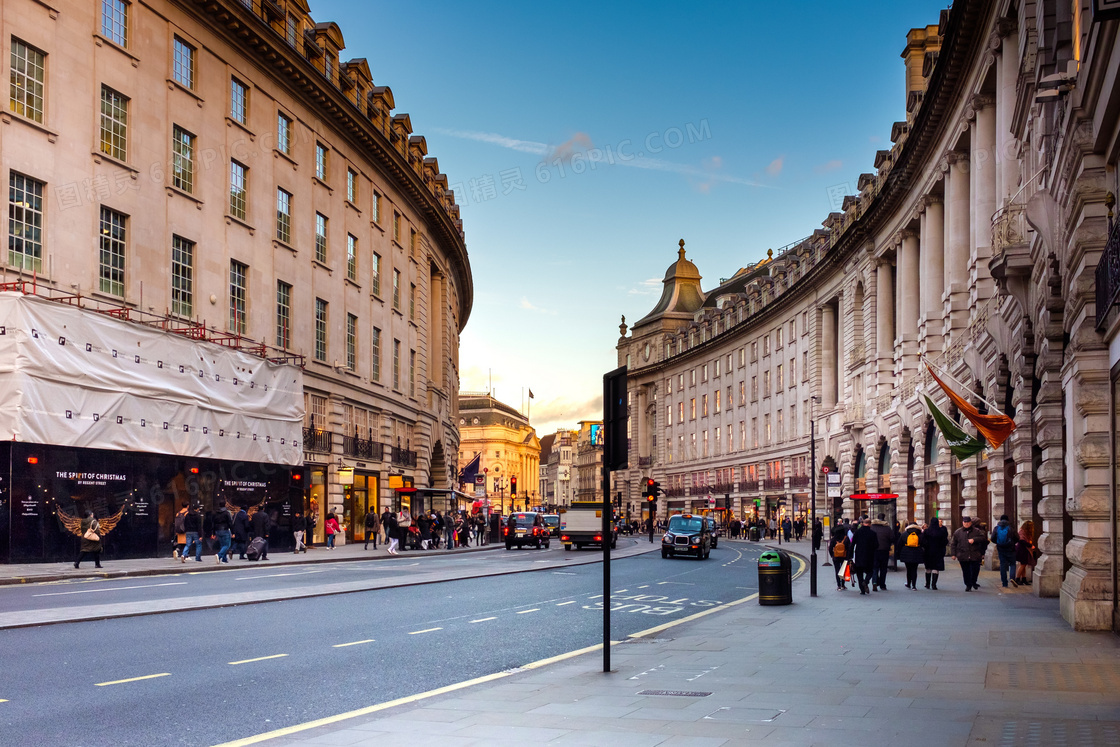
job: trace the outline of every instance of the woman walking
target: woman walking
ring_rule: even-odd
[[[100,526],[92,510],[88,510],[85,517],[80,522],[81,541],[79,554],[74,564],[74,568],[79,568],[81,561],[85,559],[87,555],[92,555],[96,568],[102,568],[100,561],[102,546],[100,535]]]
[[[949,543],[948,530],[942,524],[938,518],[933,518],[928,528],[924,529],[925,549],[924,560],[926,585],[927,589],[937,590],[938,572],[945,570],[944,562],[946,549]]]
[[[388,539],[388,543],[387,552],[391,555],[398,555],[397,549],[399,542],[399,530],[398,521],[396,515],[388,510],[383,517],[382,524]]]
[[[903,530],[896,547],[896,555],[905,564],[906,572],[906,587],[912,590],[916,590],[917,566],[925,560],[924,539],[920,528],[916,523],[911,523]]]
[[[340,526],[336,515],[331,511],[327,516],[324,526],[326,537],[327,550],[333,550],[335,546],[335,535],[340,532]]]
[[[1031,585],[1033,569],[1036,564],[1036,546],[1034,540],[1034,531],[1033,522],[1029,520],[1024,522],[1019,531],[1018,538],[1015,548],[1015,560],[1017,564],[1015,580],[1018,584]]]

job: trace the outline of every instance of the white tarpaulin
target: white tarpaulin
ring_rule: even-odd
[[[274,364],[246,353],[56,302],[15,292],[0,292],[0,439],[78,447],[135,451],[291,465],[302,464],[303,372],[298,366]]]

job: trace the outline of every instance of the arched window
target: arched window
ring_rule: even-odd
[[[882,492],[890,492],[890,471],[891,467],[890,448],[886,441],[884,440],[880,442],[880,454],[878,471],[879,475],[879,487]]]
[[[855,493],[866,493],[866,461],[865,454],[861,445],[857,451],[855,461]]]

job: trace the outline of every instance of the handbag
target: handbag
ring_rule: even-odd
[[[1041,557],[1042,553],[1037,546],[1032,546],[1031,551],[1032,556],[1036,560]]]
[[[95,542],[99,541],[100,537],[94,529],[92,523],[83,535],[83,539]]]

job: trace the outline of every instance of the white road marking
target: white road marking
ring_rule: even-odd
[[[559,603],[555,606],[563,606],[577,603],[573,600],[574,601],[570,601]]]
[[[598,595],[594,595],[587,598],[591,599],[600,598],[604,595],[600,594],[596,594]]]
[[[348,643],[338,644],[333,645],[332,647],[337,648],[347,647],[357,645],[375,642],[375,639],[367,639],[365,640],[357,641]]]
[[[442,627],[433,627],[435,628],[423,629],[425,630],[416,631],[408,633],[410,635],[415,635],[427,633],[442,630]]]
[[[244,660],[228,662],[229,665],[237,665],[267,660],[287,657],[289,654],[277,654],[268,656],[260,657]]]
[[[470,624],[480,623],[482,622],[489,621],[497,619],[497,617],[491,616],[493,617],[488,617],[469,621]]]
[[[650,586],[648,585],[643,585],[636,588],[642,589],[647,588]]]
[[[180,585],[186,585],[188,582],[169,582],[167,583],[121,587],[115,587],[62,592],[57,592],[32,595],[35,597],[42,597],[77,594],[138,589]]]
[[[101,687],[138,681],[163,677],[164,676],[170,676],[170,673],[158,673],[160,674],[155,674],[130,678],[119,680],[100,683],[96,683],[95,686]],[[0,701],[1,702],[8,702],[6,701]]]
[[[516,614],[525,614],[540,611],[540,608],[532,608],[534,609],[530,609],[517,612]]]

